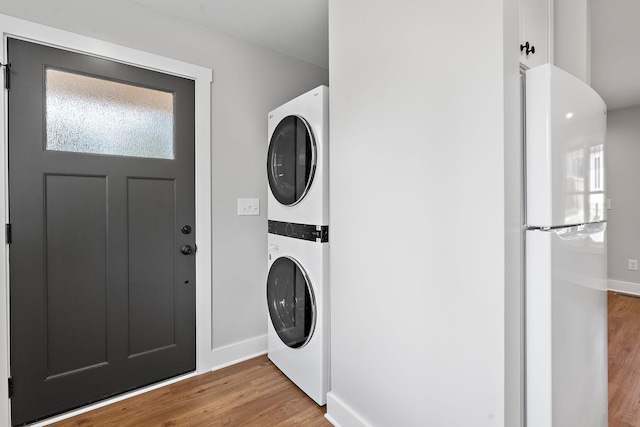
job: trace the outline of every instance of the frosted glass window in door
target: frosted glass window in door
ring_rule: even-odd
[[[46,150],[165,159],[174,159],[174,93],[141,87],[49,68],[46,72]]]

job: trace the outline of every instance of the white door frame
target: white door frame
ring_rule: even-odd
[[[196,128],[195,136],[196,226],[196,243],[198,249],[196,255],[196,329],[196,371],[200,373],[210,370],[211,338],[211,229],[211,94],[212,70],[199,66],[133,49],[0,14],[0,33],[2,37],[2,48],[0,63],[6,64],[7,53],[6,40],[8,36],[59,48],[101,57],[123,63],[188,78],[195,81],[196,102],[195,109]],[[4,308],[4,315],[0,315],[0,425],[10,425],[10,402],[8,395],[7,379],[9,375],[9,264],[8,247],[5,243],[4,233],[0,233],[2,241],[0,247],[0,313]],[[0,160],[3,169],[0,175],[0,223],[4,231],[4,224],[9,223],[8,182],[8,124],[7,99],[4,80],[4,72],[0,72],[0,118],[2,125]]]

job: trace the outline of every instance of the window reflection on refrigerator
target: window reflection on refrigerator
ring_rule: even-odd
[[[565,158],[565,219],[568,224],[576,224],[601,221],[605,218],[604,211],[604,161],[603,144],[597,144],[584,148],[580,148],[566,153]],[[591,235],[592,242],[600,243],[604,242],[604,232]]]

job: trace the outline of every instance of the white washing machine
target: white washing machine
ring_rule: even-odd
[[[319,86],[268,113],[268,147],[267,170],[269,187],[267,203],[269,220],[285,224],[294,224],[325,226],[329,225],[328,166],[329,155],[328,148],[329,127],[328,102],[328,86]]]
[[[269,233],[268,238],[268,258],[267,299],[269,316],[268,325],[268,357],[282,372],[319,405],[326,405],[326,395],[329,389],[329,253],[329,243],[325,243],[278,235]]]

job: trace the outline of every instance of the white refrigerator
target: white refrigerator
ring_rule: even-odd
[[[606,260],[606,217],[604,183],[604,153],[606,126],[606,106],[598,94],[581,80],[550,64],[526,70],[525,77],[525,255],[525,417],[528,427],[607,427],[608,387]]]

